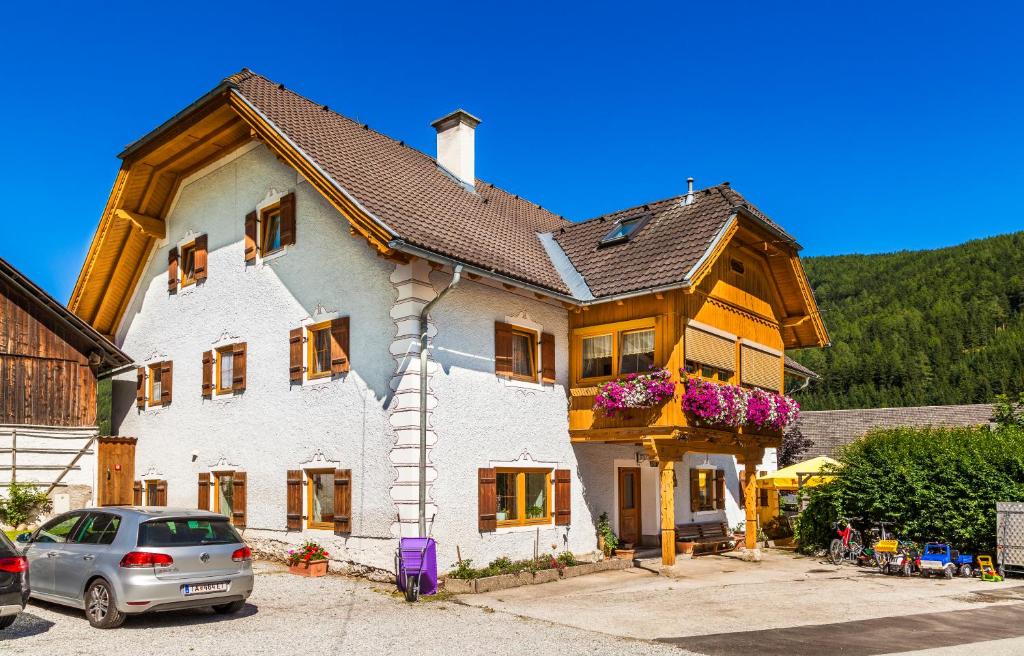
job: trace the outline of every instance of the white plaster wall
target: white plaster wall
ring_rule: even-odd
[[[11,466],[13,457],[17,466],[16,478],[18,483],[36,483],[41,491],[45,491],[54,480],[63,474],[60,483],[50,495],[54,509],[48,516],[72,509],[94,505],[97,476],[97,455],[98,446],[94,441],[90,447],[90,440],[98,434],[96,427],[50,427],[0,426],[0,445],[9,448],[15,443],[20,453],[0,455],[0,463]],[[24,453],[20,450],[63,449],[81,450],[87,447],[89,451],[78,459],[73,468],[64,474],[62,470],[75,460],[75,454],[38,453]],[[9,483],[12,478],[12,470],[0,470],[0,483]],[[40,470],[23,469],[27,466],[45,466],[53,469]],[[6,487],[0,487],[0,494],[6,494]]]
[[[394,366],[387,350],[394,330],[389,312],[395,293],[388,279],[394,265],[374,255],[363,240],[350,237],[348,223],[290,168],[276,160],[262,145],[201,174],[184,185],[168,217],[168,238],[154,251],[116,340],[139,363],[170,359],[174,361],[173,402],[167,407],[137,411],[131,400],[119,399],[118,407],[129,407],[118,428],[118,434],[138,437],[137,471],[168,480],[168,505],[193,508],[197,500],[197,475],[221,462],[247,472],[247,536],[296,542],[306,536],[286,533],[286,470],[299,468],[318,454],[353,473],[353,530],[350,538],[336,538],[328,531],[306,532],[329,545],[334,555],[382,567],[391,565],[393,505],[386,501],[394,473],[385,455],[395,439],[387,421],[388,382]],[[347,376],[302,386],[289,384],[289,332],[319,310],[351,317],[350,372]],[[296,192],[296,243],[280,256],[255,265],[244,265],[244,216],[273,193]],[[242,394],[206,399],[201,398],[201,358],[215,343],[247,342],[247,388]],[[208,280],[172,295],[167,293],[166,268],[168,246],[178,243],[189,232],[209,234]],[[134,372],[125,374],[122,389],[134,389]]]
[[[564,307],[466,279],[436,305],[432,317],[436,330],[432,355],[438,366],[430,380],[436,403],[430,423],[437,439],[431,458],[438,468],[432,492],[438,503],[435,533],[439,540],[439,567],[447,570],[456,560],[455,546],[459,546],[462,556],[482,565],[500,555],[521,558],[531,556],[537,539],[540,552],[550,552],[553,544],[582,554],[596,549],[595,519],[585,499],[581,468],[568,436],[566,387],[568,374],[568,317]],[[570,527],[499,528],[494,534],[478,532],[477,469],[520,459],[553,464],[573,472]],[[554,334],[556,342],[556,384],[543,385],[504,380],[494,375],[494,325],[496,321],[537,325],[540,331]],[[448,284],[449,275],[436,271],[431,280],[437,290]]]

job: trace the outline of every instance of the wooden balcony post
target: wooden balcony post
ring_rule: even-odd
[[[660,487],[661,533],[662,562],[663,566],[673,566],[675,562],[675,534],[674,483],[675,461],[659,459],[658,463]]]
[[[744,476],[745,484],[744,488],[745,502],[745,546],[748,551],[752,551],[757,548],[758,496],[756,488],[757,473],[756,468],[758,463],[749,458],[744,461]]]

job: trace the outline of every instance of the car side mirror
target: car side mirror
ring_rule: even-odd
[[[17,534],[16,538],[16,542],[21,543],[29,543],[31,540],[31,533],[27,532]]]

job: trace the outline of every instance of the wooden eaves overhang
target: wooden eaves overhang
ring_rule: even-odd
[[[226,81],[119,154],[122,163],[68,304],[69,309],[106,337],[112,339],[126,311],[153,249],[166,235],[166,218],[182,180],[255,139],[262,141],[278,158],[293,167],[349,221],[353,234],[361,235],[380,255],[402,260],[407,257],[387,245],[396,236],[383,223],[375,219],[236,90],[230,80]]]

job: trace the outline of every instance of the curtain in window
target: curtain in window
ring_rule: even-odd
[[[226,389],[232,387],[233,375],[233,353],[231,350],[227,350],[220,353],[221,362],[220,379],[220,384],[222,389]]]
[[[596,336],[583,338],[582,344],[583,369],[582,378],[605,376],[611,376],[612,350],[613,344],[611,335],[600,335]]]
[[[529,377],[534,375],[532,368],[532,341],[529,336],[518,333],[513,333],[512,338],[512,354],[513,372],[517,375]]]
[[[621,359],[620,374],[646,372],[654,364],[655,338],[655,331],[653,329],[622,333]]]

